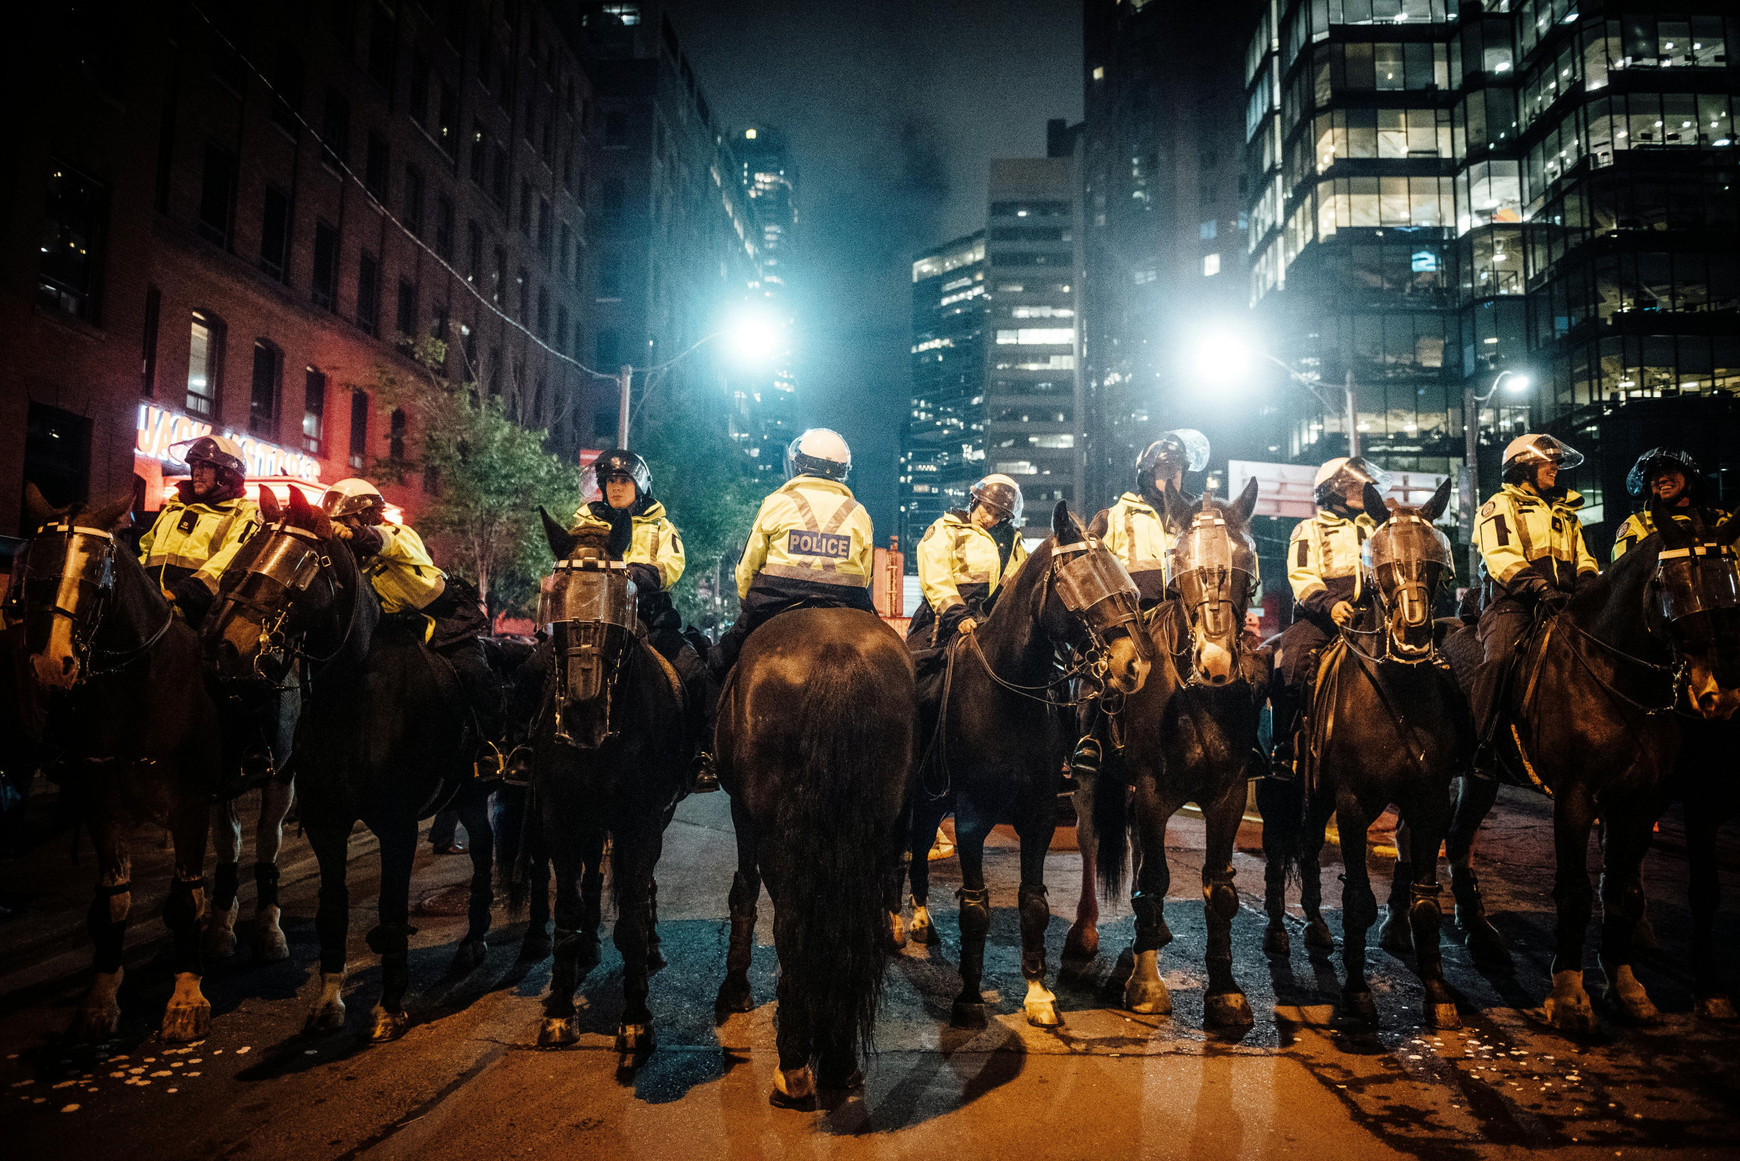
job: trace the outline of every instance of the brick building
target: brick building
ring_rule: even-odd
[[[24,481],[35,481],[53,501],[122,495],[144,476],[146,509],[158,507],[168,444],[212,426],[245,439],[252,474],[330,482],[406,453],[415,431],[373,396],[380,375],[415,375],[408,337],[428,335],[449,339],[447,375],[478,381],[526,425],[551,430],[554,449],[570,455],[592,435],[593,379],[564,358],[589,348],[586,243],[590,85],[579,54],[581,30],[535,0],[333,0],[321,4],[151,1],[33,8],[18,32],[30,46],[10,165],[1,171],[0,317],[9,343],[0,376],[0,534],[18,530]],[[413,516],[425,497],[415,475],[383,490]]]

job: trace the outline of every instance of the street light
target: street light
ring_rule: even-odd
[[[1334,413],[1339,408],[1343,409],[1347,426],[1348,456],[1359,456],[1355,386],[1352,370],[1347,371],[1343,389],[1343,399],[1338,403],[1324,392],[1320,378],[1314,373],[1301,372],[1277,357],[1255,347],[1248,336],[1236,333],[1229,328],[1218,328],[1209,332],[1198,344],[1195,363],[1199,376],[1212,383],[1229,384],[1248,377],[1252,357],[1265,360],[1284,370],[1293,382],[1310,391],[1327,413]]]
[[[1527,374],[1507,369],[1497,374],[1486,392],[1477,394],[1472,382],[1464,387],[1465,458],[1458,485],[1462,498],[1460,514],[1468,549],[1470,585],[1478,572],[1480,561],[1474,533],[1475,512],[1479,502],[1478,465],[1478,436],[1480,407],[1488,401],[1508,379],[1508,391],[1519,392],[1526,390],[1531,383]]]
[[[707,344],[723,337],[730,337],[730,348],[740,361],[747,363],[763,363],[774,355],[785,329],[768,311],[746,307],[737,312],[727,325],[703,337],[675,356],[659,364],[639,369],[640,373],[650,380],[653,374],[667,370]],[[629,444],[631,390],[636,369],[625,362],[615,376],[619,395],[619,416],[617,432],[617,447],[625,449]]]

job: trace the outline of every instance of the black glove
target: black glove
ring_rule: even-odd
[[[350,528],[349,542],[355,554],[359,556],[368,556],[378,553],[384,546],[385,536],[377,527],[359,524]]]
[[[169,591],[173,593],[176,606],[180,608],[187,624],[197,627],[201,625],[214,600],[214,595],[204,582],[192,575],[169,586]]]
[[[627,565],[628,575],[635,585],[638,593],[655,593],[662,589],[660,574],[653,566],[636,562]]]
[[[1573,594],[1581,594],[1598,582],[1601,575],[1597,572],[1584,572],[1579,574],[1574,583]]]
[[[1534,604],[1547,599],[1551,596],[1557,594],[1556,588],[1531,567],[1524,569],[1505,585],[1508,595],[1525,603]]]

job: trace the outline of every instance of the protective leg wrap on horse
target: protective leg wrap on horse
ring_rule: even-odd
[[[1211,916],[1229,921],[1237,915],[1239,908],[1239,896],[1234,884],[1236,873],[1231,867],[1219,870],[1204,870],[1202,877],[1205,906]]]
[[[402,957],[408,954],[408,938],[418,930],[413,926],[395,924],[393,925],[380,925],[370,930],[366,938],[367,945],[375,954],[385,957],[390,955]]]
[[[239,891],[239,862],[221,862],[216,865],[213,878],[212,903],[217,910],[226,911],[235,904]]]
[[[120,970],[125,929],[129,919],[131,903],[131,885],[129,881],[111,885],[98,885],[87,913],[87,929],[95,946],[95,968],[100,973],[114,973]]]
[[[279,905],[279,891],[280,869],[273,863],[256,862],[253,867],[253,876],[257,891],[256,908]],[[234,898],[234,890],[232,886],[231,900]],[[219,871],[224,869],[220,864]],[[232,868],[232,879],[235,874]]]
[[[1132,908],[1135,914],[1135,949],[1138,953],[1151,950],[1157,951],[1171,942],[1172,936],[1163,916],[1164,897],[1157,893],[1138,890],[1131,897]]]
[[[1042,977],[1045,971],[1045,935],[1051,918],[1044,885],[1025,885],[1020,888],[1018,897],[1022,943],[1022,967],[1024,975],[1030,979]]]
[[[980,1003],[985,941],[990,927],[989,889],[970,890],[963,888],[957,894],[959,901],[959,922],[961,937],[960,970],[963,986],[962,991],[956,1002],[956,1023],[973,1020],[975,1012],[963,1010],[963,1004],[976,1006]]]

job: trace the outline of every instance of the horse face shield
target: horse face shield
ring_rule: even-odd
[[[636,628],[636,590],[624,563],[595,558],[558,561],[541,621],[546,623],[555,651],[557,678],[555,730],[557,739],[587,749],[597,748],[613,735],[610,716],[612,696],[611,680],[626,655]]]
[[[1438,590],[1455,572],[1448,538],[1422,516],[1400,512],[1381,524],[1362,548],[1362,563],[1368,583],[1375,589],[1386,612],[1391,657],[1402,662],[1421,662],[1432,657],[1435,642],[1433,606]]]
[[[1740,707],[1740,560],[1732,547],[1705,543],[1660,552],[1655,589],[1675,652],[1682,658],[1690,700],[1701,715],[1710,718],[1730,718]]]
[[[1059,546],[1053,549],[1055,586],[1063,608],[1085,625],[1094,651],[1105,659],[1108,677],[1121,692],[1129,693],[1141,688],[1154,656],[1153,642],[1141,623],[1138,587],[1119,561],[1095,539],[1074,544]]]
[[[13,571],[6,611],[8,622],[23,622],[26,648],[36,679],[44,689],[66,691],[77,685],[103,612],[113,592],[115,541],[107,531],[64,524],[48,525],[13,561]]]
[[[1254,543],[1247,534],[1234,531],[1217,508],[1197,513],[1179,539],[1172,553],[1171,577],[1191,626],[1193,675],[1210,685],[1225,685],[1236,678],[1244,616],[1255,589],[1256,557]]]
[[[227,573],[220,588],[218,603],[204,630],[209,655],[220,678],[282,680],[290,669],[289,622],[297,605],[330,561],[317,535],[291,525],[272,524],[259,535],[260,545],[244,572],[237,577]]]

